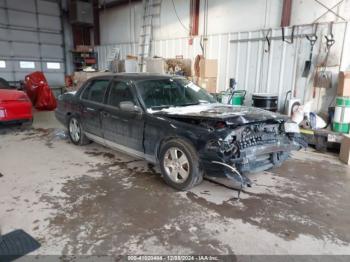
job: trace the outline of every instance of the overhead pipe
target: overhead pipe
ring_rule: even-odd
[[[196,36],[198,35],[199,21],[200,3],[200,0],[191,0],[190,5],[190,36]]]
[[[99,8],[99,0],[93,0],[93,15],[94,25],[93,29],[94,39],[94,45],[100,45],[100,25]]]
[[[281,27],[286,27],[290,26],[291,19],[291,15],[292,7],[293,0],[284,0],[283,3],[282,15],[281,20]]]

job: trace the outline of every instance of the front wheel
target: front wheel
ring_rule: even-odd
[[[199,160],[198,155],[196,151],[192,145],[185,141],[180,139],[174,139],[167,142],[161,147],[160,154],[160,166],[163,178],[167,184],[174,188],[178,190],[187,190],[193,187],[202,182],[203,178],[203,173],[199,165]]]
[[[74,145],[85,145],[89,143],[90,143],[90,141],[83,132],[81,124],[78,118],[74,116],[72,118],[71,116],[68,122],[68,131],[70,139]]]

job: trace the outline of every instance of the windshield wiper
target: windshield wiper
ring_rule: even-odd
[[[162,105],[158,106],[151,106],[151,109],[165,109],[171,107],[168,105]]]
[[[202,104],[199,102],[194,102],[192,103],[188,103],[179,105],[177,105],[181,107],[182,106],[189,106]]]
[[[203,103],[199,102],[194,102],[192,103],[180,104],[176,105],[178,104],[170,105],[165,105],[155,106],[151,106],[151,109],[157,109],[161,110],[162,109],[166,109],[172,107],[184,107],[186,106],[199,105]]]

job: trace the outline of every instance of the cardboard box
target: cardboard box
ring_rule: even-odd
[[[129,73],[137,73],[138,71],[138,61],[133,59],[122,60],[118,60],[116,59],[111,62],[111,68],[110,70],[114,73],[120,73],[124,72]]]
[[[339,72],[338,83],[337,95],[340,96],[350,96],[350,71],[345,71],[347,72]]]
[[[210,93],[216,93],[217,85],[217,78],[215,77],[211,77],[213,78],[198,78],[197,82],[198,83],[196,84],[205,89]]]
[[[342,139],[340,152],[339,157],[340,160],[348,165],[350,165],[350,136],[348,135],[344,135],[343,139]]]
[[[138,61],[138,57],[133,55],[128,54],[126,57],[126,60],[134,60]]]
[[[126,74],[127,73],[137,73],[138,71],[138,61],[134,59],[127,59],[128,60],[125,60],[124,64]]]
[[[217,78],[218,64],[217,60],[213,59],[201,59],[199,62],[199,77],[204,78]]]
[[[165,74],[166,72],[166,63],[165,59],[161,58],[148,58],[150,59],[146,59],[146,72],[151,73]]]
[[[110,67],[110,71],[114,73],[118,73],[125,72],[125,64],[124,60],[114,59],[111,63]]]

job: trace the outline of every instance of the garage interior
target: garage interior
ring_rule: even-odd
[[[115,261],[116,257],[127,260],[158,260],[154,256],[163,256],[160,260],[183,260],[288,261],[294,256],[301,260],[348,261],[350,253],[350,134],[350,5],[349,0],[146,0],[0,0],[0,86],[25,92],[32,102],[33,122],[1,121],[6,118],[5,100],[0,91],[0,261],[35,259],[46,261],[48,255],[58,259],[66,256],[72,261],[90,258],[94,261]],[[174,190],[163,181],[159,166],[95,143],[76,147],[70,139],[67,130],[55,117],[55,108],[62,94],[79,90],[89,78],[128,73],[180,75],[206,90],[222,104],[252,106],[279,113],[297,124],[308,147],[292,153],[281,166],[248,175],[253,186],[241,189],[239,184],[227,179],[211,179],[205,176],[202,183],[186,191]]]

